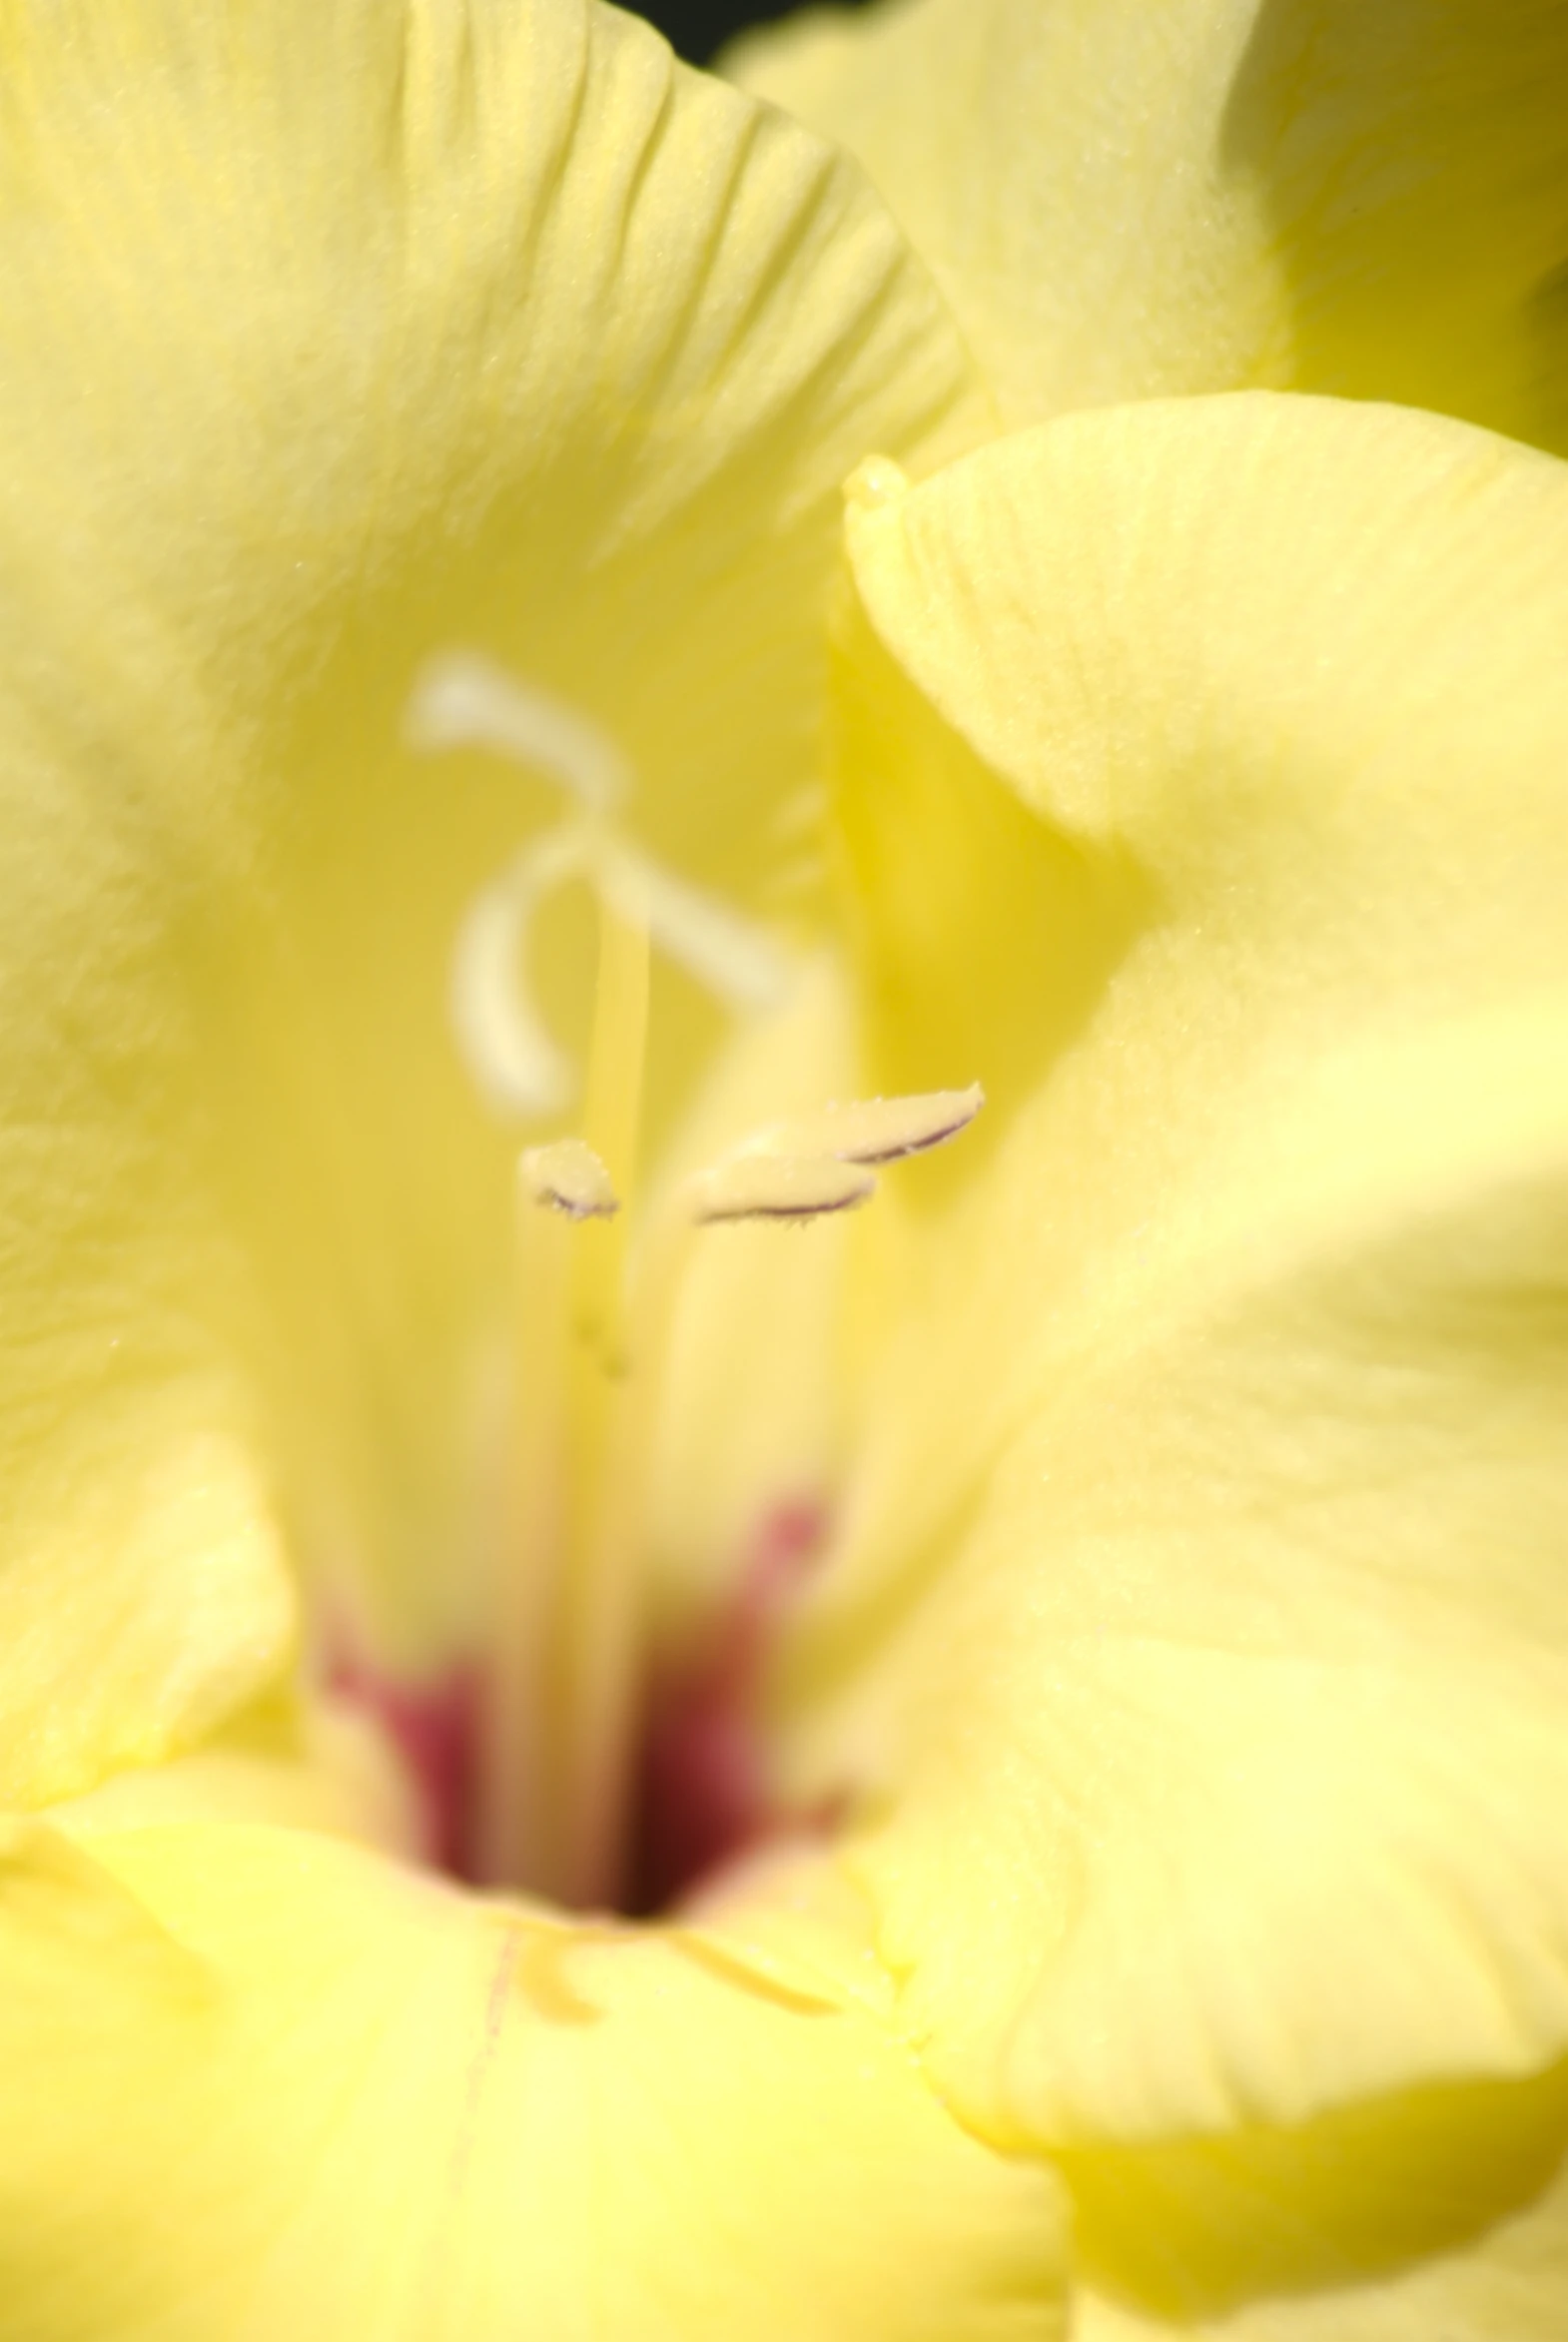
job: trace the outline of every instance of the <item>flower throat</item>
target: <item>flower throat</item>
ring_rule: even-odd
[[[521,1153],[515,1181],[509,1430],[500,1559],[490,1597],[469,1811],[462,1817],[466,1867],[481,1884],[524,1891],[575,1909],[627,1910],[651,1900],[645,1848],[636,1845],[643,1772],[653,1747],[680,1745],[679,1721],[649,1716],[646,1526],[658,1407],[686,1267],[705,1230],[733,1221],[805,1222],[861,1205],[874,1193],[876,1168],[956,1138],[982,1106],[980,1089],[833,1106],[759,1130],[646,1208],[635,1183],[654,945],[737,1011],[758,1011],[783,997],[788,973],[770,938],[719,902],[660,867],[630,839],[617,817],[630,779],[612,744],[580,715],[472,657],[445,659],[424,676],[410,709],[409,736],[422,749],[478,744],[544,773],[565,789],[570,810],[480,893],[463,924],[454,953],[451,1008],[457,1040],[477,1086],[493,1106],[518,1119],[558,1119],[573,1095],[572,1071],[538,1017],[526,978],[528,928],[544,896],[566,881],[586,881],[597,907],[597,974],[579,1133]],[[673,1839],[711,1858],[731,1831],[677,1814]],[[778,1523],[767,1567],[812,1538],[809,1522]],[[672,1785],[688,1802],[704,1795],[697,1777]],[[692,1882],[657,1876],[652,1899]]]

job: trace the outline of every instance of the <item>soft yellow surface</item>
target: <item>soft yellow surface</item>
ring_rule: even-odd
[[[1417,2091],[1288,2130],[1065,2158],[1085,2282],[1075,2305],[1074,2342],[1155,2342],[1182,2335],[1220,2342],[1558,2342],[1568,2268],[1568,2069],[1560,2063],[1528,2081]]]
[[[475,757],[437,768],[404,753],[398,730],[417,662],[449,642],[485,649],[609,726],[640,777],[635,823],[682,872],[755,901],[778,855],[767,818],[809,772],[840,478],[873,438],[932,445],[963,404],[963,359],[930,291],[858,178],[805,134],[679,67],[639,22],[569,0],[352,0],[198,9],[163,0],[14,5],[0,11],[0,306],[4,310],[0,586],[7,649],[0,786],[7,863],[0,949],[0,1268],[7,1338],[0,1368],[0,1796],[42,1801],[193,1742],[287,1661],[295,1626],[279,1536],[330,1580],[317,1608],[329,1634],[352,1612],[394,1658],[435,1663],[469,1614],[486,1401],[484,1337],[504,1305],[509,1153],[467,1085],[446,1025],[447,958],[462,911],[548,804],[544,790]],[[674,993],[654,1102],[695,1029]],[[567,989],[582,971],[567,931],[545,953]]]
[[[854,172],[751,100],[676,70],[645,27],[573,0],[0,3],[5,891],[0,937],[0,1802],[48,1811],[0,1824],[0,2310],[6,2342],[1052,2342],[1066,2331],[1070,2219],[1085,2342],[1559,2342],[1568,1988],[1564,1368],[1568,1358],[1568,476],[1553,459],[1423,414],[1257,395],[1079,415],[932,471],[993,424],[941,303]],[[490,1559],[511,1155],[463,1078],[446,1019],[447,957],[464,912],[551,801],[482,758],[415,762],[399,730],[418,664],[457,644],[607,729],[639,778],[628,827],[677,876],[820,944],[827,911],[818,775],[841,478],[856,469],[831,693],[842,931],[779,1020],[719,1061],[669,1173],[829,1095],[986,1086],[987,1113],[950,1156],[894,1171],[864,1228],[712,1231],[678,1313],[650,1507],[659,1633],[742,1569],[771,1506],[829,1494],[836,1528],[776,1683],[779,1787],[847,1828],[846,1863],[764,1862],[683,1932],[602,1930],[456,1892],[349,1839],[412,1850],[421,1816],[389,1751],[282,1689],[306,1619],[440,1680]],[[858,145],[927,255],[1011,416],[1258,382],[1400,395],[1556,443],[1563,426],[1562,19],[1552,9],[919,2],[858,32],[785,32],[747,70]],[[717,1025],[678,979],[654,1003],[653,1126],[668,1129]],[[569,907],[538,936],[543,1013],[580,1045],[587,927]]]
[[[817,1964],[786,1953],[758,1967],[710,1934],[669,1937],[578,1931],[523,1907],[485,1906],[324,1838],[242,1826],[145,1829],[93,1837],[89,1854],[39,1824],[17,1824],[0,1844],[0,2064],[28,2114],[0,2125],[0,2277],[8,2342],[280,2342],[306,2333],[404,2342],[512,2342],[520,2332],[559,2342],[656,2342],[841,2335],[859,2342],[1051,2342],[1062,2334],[1063,2231],[1056,2186],[1044,2171],[1002,2162],[968,2140],[939,2108],[906,2051]]]
[[[164,1765],[121,1769],[84,1795],[41,1809],[41,1818],[76,1836],[189,1822],[266,1824],[354,1839],[418,1862],[426,1853],[427,1820],[415,1784],[388,1738],[364,1711],[328,1697],[277,1691],[248,1711],[242,1711],[191,1751]]]
[[[969,2119],[1003,2141],[1135,2141],[1312,2112],[1422,2080],[1530,2072],[1568,2043],[1563,1419],[1568,1261],[1568,470],[1462,425],[1396,410],[1246,395],[1075,417],[995,445],[923,487],[856,507],[851,547],[867,623],[930,697],[881,670],[890,754],[927,726],[927,770],[1001,831],[1000,799],[1033,808],[1052,851],[998,867],[993,916],[1010,931],[1098,938],[1072,1018],[1048,1023],[988,1154],[954,1152],[940,1204],[904,1214],[878,1305],[898,1326],[873,1379],[841,1528],[781,1692],[791,1783],[814,1798],[860,1778],[880,1815],[857,1856],[933,2073]],[[882,974],[906,949],[898,900],[883,922],[876,872],[898,850],[897,798],[876,766],[876,702],[851,710],[842,799],[858,857],[867,974],[904,1081],[924,1037]],[[930,988],[967,983],[962,928],[923,971]],[[1004,1058],[1017,1005],[996,996]]]
[[[1568,27],[1560,9],[1526,0],[1481,9],[1466,0],[898,0],[861,16],[818,8],[742,39],[727,61],[736,79],[844,143],[861,158],[936,275],[1014,422],[1115,399],[1266,386],[1385,397],[1441,408],[1561,449],[1568,441]]]

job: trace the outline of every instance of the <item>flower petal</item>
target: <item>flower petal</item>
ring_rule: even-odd
[[[1421,0],[1393,11],[1350,0],[1188,0],[1152,10],[1137,0],[910,0],[860,19],[822,9],[746,39],[732,55],[734,77],[847,145],[864,163],[935,272],[1016,424],[1071,406],[1252,386],[1310,389],[1435,406],[1560,449],[1568,444],[1568,211],[1563,202],[1568,34],[1558,13],[1518,0],[1482,15],[1462,0]]]
[[[90,1855],[38,1825],[11,1826],[0,1868],[3,2260],[10,2331],[38,2342],[90,2333],[178,2342],[316,2332],[475,2342],[532,2331],[560,2338],[847,2334],[926,2341],[1060,2335],[1062,2237],[1049,2174],[991,2156],[952,2125],[896,2040],[812,1973],[795,1982],[752,1968],[714,1937],[640,1935],[469,1900],[334,1842],[270,1829],[179,1827],[95,1836]]]
[[[283,1547],[332,1572],[335,1601],[403,1660],[468,1623],[476,1532],[468,1514],[505,1285],[511,1152],[467,1086],[446,1023],[447,961],[465,910],[550,802],[544,785],[470,757],[441,772],[405,748],[402,714],[422,661],[452,642],[484,651],[610,731],[639,778],[639,829],[682,872],[754,898],[767,880],[766,813],[802,779],[820,700],[820,634],[838,539],[837,481],[873,437],[918,444],[964,405],[964,360],[932,292],[852,169],[762,108],[677,66],[646,26],[575,0],[292,0],[238,17],[184,0],[9,8],[0,201],[7,222],[0,584],[6,615],[0,1189],[6,1328],[0,1360],[0,1702],[9,1718],[0,1795],[42,1801],[192,1742],[279,1668],[293,1633]],[[560,934],[549,1021],[584,970],[579,936]],[[704,1013],[681,996],[673,1056]]]
[[[1559,2065],[1528,2081],[1426,2090],[1287,2130],[1065,2158],[1087,2286],[1076,2301],[1074,2334],[1085,2342],[1161,2342],[1161,2337],[1224,2337],[1224,2342],[1430,2342],[1438,2335],[1470,2342],[1557,2342],[1568,2261],[1568,2070]]]
[[[868,901],[866,950],[900,1077],[938,1081],[878,964],[906,951],[898,908],[883,927],[876,888],[919,694],[985,835],[991,794],[1032,807],[1052,845],[1038,893],[1004,897],[1006,916],[1087,941],[1074,1020],[1047,1006],[1035,1074],[996,1083],[1000,1134],[923,1215],[907,1214],[885,1289],[905,1300],[873,1393],[843,1534],[784,1683],[801,1795],[868,1786],[881,1814],[859,1858],[933,2071],[966,2118],[1009,2143],[1149,2139],[1245,2122],[1294,2122],[1349,2098],[1442,2078],[1530,2072],[1568,2042],[1568,1764],[1562,1393],[1568,1366],[1568,593],[1558,549],[1568,518],[1568,468],[1448,420],[1334,402],[1242,396],[1074,417],[999,445],[852,517],[851,548],[868,623],[914,678],[885,703],[893,774],[872,772],[876,727],[854,718],[844,820]],[[931,895],[931,986],[975,987],[969,1024],[984,1035],[987,971],[943,943],[941,864]],[[1130,864],[1144,910],[1114,932],[1099,916]],[[1029,1000],[999,1004],[1004,1054]],[[1054,923],[1079,869],[1078,926]]]
[[[166,1764],[126,1768],[82,1796],[42,1810],[38,1818],[77,1836],[191,1822],[263,1824],[328,1833],[416,1861],[428,1854],[428,1827],[415,1782],[385,1734],[363,1708],[321,1697],[305,1700],[284,1694],[238,1716],[194,1750]]]

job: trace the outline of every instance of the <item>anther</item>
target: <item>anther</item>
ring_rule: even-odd
[[[927,1152],[956,1138],[976,1119],[984,1104],[984,1089],[977,1083],[962,1091],[946,1091],[832,1105],[817,1112],[768,1129],[746,1144],[746,1151],[791,1158],[826,1156],[849,1165],[880,1166]]]
[[[602,1159],[580,1139],[569,1138],[522,1153],[518,1165],[519,1183],[530,1200],[542,1207],[555,1210],[576,1221],[614,1216],[620,1206]]]
[[[860,1167],[822,1156],[793,1158],[741,1153],[697,1175],[685,1190],[691,1215],[700,1224],[742,1220],[804,1221],[858,1206],[874,1192],[875,1178]]]
[[[762,1130],[744,1141],[721,1161],[689,1180],[683,1192],[687,1218],[698,1223],[751,1219],[804,1220],[863,1204],[875,1190],[874,1168],[927,1152],[961,1135],[984,1105],[984,1092],[978,1083],[965,1089],[835,1105]]]

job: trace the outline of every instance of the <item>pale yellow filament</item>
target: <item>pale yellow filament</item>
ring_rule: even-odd
[[[569,1340],[573,1223],[542,1203],[533,1181],[519,1177],[511,1311],[513,1372],[503,1535],[492,1598],[491,1647],[481,1710],[475,1869],[481,1882],[500,1886],[525,1881],[543,1891],[555,1862],[552,1745],[559,1736],[562,1689],[552,1663],[558,1625],[554,1614],[560,1565],[571,1544]]]
[[[490,1884],[518,1883],[579,1909],[614,1902],[622,1827],[618,1799],[635,1727],[638,1569],[630,1541],[625,1431],[633,1375],[624,1322],[625,1216],[604,1211],[602,1196],[631,1191],[635,1177],[649,985],[649,940],[630,903],[599,895],[600,952],[585,1106],[586,1138],[525,1156],[519,1185],[509,1520],[488,1675],[481,1773],[479,1866]],[[578,1196],[601,1198],[590,1209],[572,1208]]]

